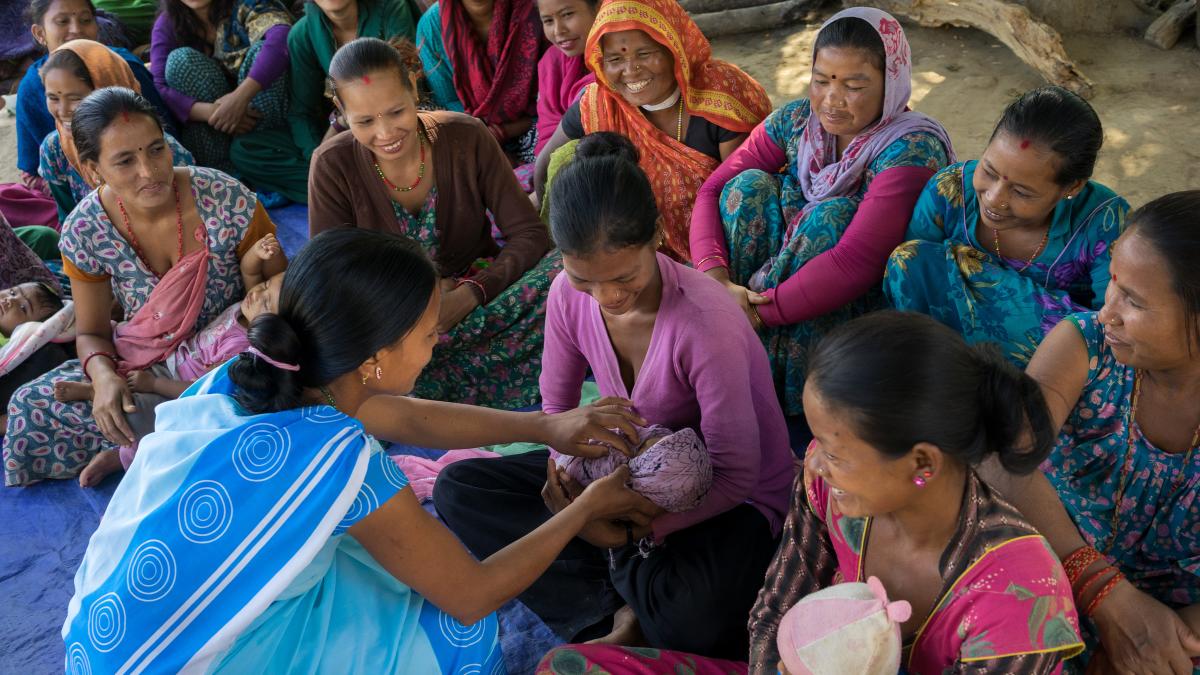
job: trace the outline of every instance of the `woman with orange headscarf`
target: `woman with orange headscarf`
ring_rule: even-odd
[[[82,170],[71,132],[71,119],[77,105],[94,90],[112,86],[124,87],[140,93],[142,88],[129,66],[122,57],[101,43],[83,38],[65,43],[53,52],[42,67],[40,74],[45,87],[46,105],[55,122],[56,130],[46,136],[40,147],[38,173],[47,182],[58,209],[58,219],[62,223],[80,201],[98,185],[97,177]],[[163,133],[175,166],[188,166],[194,163],[192,155],[168,133]]]
[[[717,166],[742,143],[748,133],[770,113],[771,105],[761,84],[732,64],[712,58],[711,47],[701,31],[675,0],[605,0],[590,31],[584,59],[598,81],[586,88],[580,100],[565,113],[558,129],[539,155],[535,178],[536,194],[544,195],[552,154],[569,141],[597,131],[618,132],[630,138],[640,153],[640,165],[650,180],[661,216],[664,235],[661,251],[681,261],[689,261],[688,221],[698,188]]]

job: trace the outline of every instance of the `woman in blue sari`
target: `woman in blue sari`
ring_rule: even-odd
[[[158,407],[156,432],[146,438],[83,556],[64,628],[67,672],[114,672],[127,670],[213,672],[505,673],[493,611],[535,581],[578,532],[594,520],[621,518],[645,524],[654,506],[625,487],[628,469],[599,480],[545,525],[480,563],[418,503],[405,476],[380,448],[377,438],[435,447],[460,447],[533,439],[579,454],[605,452],[592,438],[629,448],[611,428],[636,436],[633,423],[644,423],[616,398],[559,415],[502,412],[406,397],[435,346],[440,295],[433,266],[416,244],[396,236],[360,229],[341,229],[320,234],[295,258],[282,285],[278,314],[261,315],[249,328],[250,350],[196,382],[181,398]]]
[[[1026,93],[1007,107],[980,160],[955,164],[939,172],[927,184],[915,208],[904,243],[889,257],[884,284],[885,292],[895,308],[926,313],[962,333],[968,342],[997,342],[1009,359],[1018,365],[1026,364],[1046,333],[1070,313],[1101,308],[1109,279],[1110,247],[1122,230],[1128,203],[1107,187],[1089,179],[1103,140],[1100,118],[1085,100],[1060,87],[1045,86]]]

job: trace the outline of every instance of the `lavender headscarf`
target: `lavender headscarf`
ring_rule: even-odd
[[[628,464],[631,474],[631,488],[669,512],[687,511],[699,505],[709,491],[712,481],[711,460],[703,443],[692,429],[686,428],[674,433],[662,426],[652,426],[639,429],[639,444],[653,437],[662,437],[658,442],[631,459],[614,450],[604,457],[588,459],[562,456],[558,465],[583,486],[610,474],[623,464]]]
[[[858,190],[863,176],[871,161],[889,145],[904,135],[918,131],[929,132],[941,140],[952,162],[956,161],[949,136],[940,123],[930,117],[907,108],[911,92],[911,51],[900,23],[885,11],[867,7],[845,9],[831,17],[822,28],[837,20],[850,17],[865,20],[877,31],[883,43],[886,57],[883,110],[879,120],[858,134],[846,148],[840,160],[831,161],[836,154],[836,137],[825,131],[817,117],[817,110],[812,110],[804,130],[797,162],[797,174],[807,203],[800,219],[819,202],[832,198],[849,196]]]

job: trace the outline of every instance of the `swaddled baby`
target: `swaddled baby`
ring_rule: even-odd
[[[631,488],[669,512],[687,511],[699,505],[710,489],[712,482],[712,465],[706,448],[696,433],[688,428],[675,432],[661,426],[654,425],[640,429],[635,457],[631,458],[615,450],[600,458],[560,457],[557,464],[583,486],[610,474],[623,464],[628,464],[631,475]]]

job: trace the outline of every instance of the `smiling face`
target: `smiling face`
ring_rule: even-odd
[[[981,219],[986,226],[999,230],[1044,226],[1060,200],[1068,195],[1077,193],[1083,186],[1083,180],[1064,187],[1055,181],[1061,158],[1040,144],[999,132],[987,146],[975,170],[972,183],[978,197]]]
[[[368,73],[365,77],[337,83],[337,104],[345,116],[351,132],[355,139],[373,153],[379,161],[388,161],[400,158],[408,151],[417,152],[419,148],[419,122],[417,114],[416,87],[416,76],[412,74],[409,80],[405,81],[397,70],[389,69]]]
[[[357,0],[313,0],[321,11],[327,15],[339,15],[345,12],[351,7],[357,5]]]
[[[832,135],[849,139],[860,133],[878,120],[883,111],[885,75],[873,62],[870,53],[859,48],[824,47],[815,54],[809,93],[811,108],[826,132]]]
[[[0,333],[7,337],[21,324],[31,321],[42,321],[54,314],[55,310],[41,302],[38,284],[34,283],[26,283],[4,290],[0,292]]]
[[[658,263],[654,245],[648,244],[643,246],[633,246],[612,250],[601,247],[596,251],[584,256],[563,255],[563,267],[570,283],[575,289],[591,296],[598,302],[603,313],[610,316],[620,316],[632,310],[648,289],[653,289],[660,280]]]
[[[916,472],[916,461],[913,454],[896,459],[890,459],[856,435],[851,417],[843,412],[826,404],[811,381],[804,387],[803,398],[805,416],[815,438],[805,455],[805,464],[810,473],[821,476],[830,487],[830,494],[843,514],[852,517],[875,517],[895,512],[909,505],[918,498],[920,489],[913,482],[912,478]]]
[[[42,72],[42,77],[46,94],[46,102],[47,108],[57,123],[64,127],[68,132],[71,128],[71,117],[79,103],[94,90],[88,84],[78,78],[75,74],[64,68],[57,68]]]
[[[31,31],[36,41],[46,48],[51,53],[64,43],[76,39],[98,40],[99,30],[93,9],[85,0],[56,0],[50,4],[40,23],[32,26]]]
[[[1105,340],[1119,362],[1141,369],[1166,370],[1187,364],[1195,358],[1189,351],[1189,341],[1196,327],[1188,325],[1183,301],[1175,289],[1168,263],[1154,246],[1138,235],[1135,227],[1119,237],[1112,247],[1110,267],[1111,277],[1098,318],[1104,328]]]
[[[377,379],[372,373],[368,376],[366,384],[373,394],[406,395],[410,393],[423,369],[431,359],[432,351],[438,340],[437,323],[440,307],[441,293],[436,284],[428,304],[421,317],[405,336],[395,344],[379,351],[377,364],[382,376]]]
[[[603,72],[611,87],[631,105],[637,106],[658,104],[668,98],[677,88],[675,73],[675,60],[665,47],[652,39],[643,31],[634,29],[606,34],[600,40]]]
[[[546,38],[568,57],[576,57],[583,53],[589,32],[596,17],[596,11],[584,0],[538,0],[539,12]]]
[[[84,162],[85,171],[92,172],[117,193],[126,204],[132,203],[143,209],[152,210],[172,202],[174,198],[171,189],[174,179],[172,154],[157,123],[147,115],[135,113],[118,115],[100,134],[99,159]]]
[[[240,310],[247,323],[251,323],[258,316],[265,313],[276,313],[278,309],[279,298],[285,272],[280,272],[263,282],[248,290],[240,306]]]

